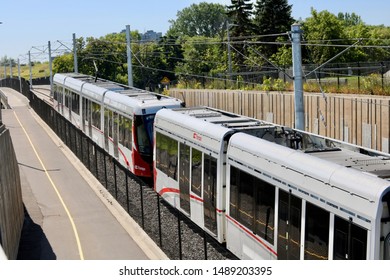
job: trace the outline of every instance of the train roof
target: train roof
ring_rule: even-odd
[[[230,159],[243,165],[260,166],[258,161],[262,159],[266,162],[275,163],[286,170],[272,175],[272,168],[267,168],[267,172],[273,177],[284,176],[286,180],[292,182],[295,177],[289,171],[304,175],[307,181],[305,189],[296,190],[308,195],[312,199],[325,198],[321,201],[331,207],[343,205],[343,209],[338,206],[338,209],[355,213],[350,209],[358,209],[362,212],[368,213],[371,221],[374,217],[381,199],[390,189],[390,161],[388,157],[365,154],[341,147],[334,149],[325,149],[307,152],[304,150],[294,149],[263,139],[242,133],[237,133],[231,137],[228,155]],[[312,183],[307,183],[312,179]],[[321,184],[314,183],[321,182]]]
[[[235,114],[221,110],[213,108],[207,107],[195,107],[191,108],[186,108],[172,109],[172,113],[165,112],[167,118],[172,118],[173,120],[177,119],[177,116],[183,117],[187,119],[191,122],[193,127],[196,128],[194,125],[199,124],[206,122],[211,124],[215,127],[219,126],[224,128],[228,130],[249,130],[266,127],[273,125],[269,123],[251,118]]]
[[[267,127],[271,124],[262,121],[212,108],[206,107],[198,107],[194,108],[184,108],[168,110],[160,110],[156,115],[156,119],[155,124],[157,128],[166,129],[171,133],[189,141],[193,141],[202,146],[214,151],[219,150],[223,143],[223,139],[227,136],[238,131],[245,131],[249,133],[254,133],[261,128]]]
[[[182,101],[177,99],[136,88],[97,78],[87,75],[72,73],[67,73],[63,74],[54,74],[54,82],[61,84],[68,88],[81,93],[84,96],[100,104],[104,100],[105,105],[115,110],[122,111],[128,114],[131,113],[154,114],[159,109],[163,107],[168,108],[176,108],[181,107]]]

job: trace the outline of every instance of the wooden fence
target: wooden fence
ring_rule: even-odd
[[[390,130],[389,125],[390,109],[390,97],[365,95],[341,94],[328,94],[304,93],[305,119],[305,130],[317,134],[341,140],[373,149],[389,153],[389,146]],[[187,106],[208,106],[287,126],[294,127],[295,118],[294,107],[294,95],[290,92],[269,92],[226,90],[201,90],[169,89],[169,95],[185,101]]]

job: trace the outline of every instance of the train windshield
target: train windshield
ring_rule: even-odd
[[[138,146],[138,150],[141,155],[151,155],[152,153],[153,141],[153,124],[155,116],[155,114],[149,114],[151,115],[147,115],[135,116],[136,136],[136,142]]]

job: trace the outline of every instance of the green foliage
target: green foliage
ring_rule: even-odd
[[[340,20],[333,14],[327,11],[323,11],[319,12],[312,8],[311,13],[311,17],[307,18],[303,25],[304,36],[306,40],[326,45],[324,46],[307,46],[309,53],[309,59],[311,59],[313,63],[320,64],[325,62],[339,53],[342,49],[338,48],[332,45],[344,43],[339,41],[336,42],[333,40],[345,38],[344,29],[342,24]]]
[[[229,23],[227,27],[229,30],[232,41],[236,40],[240,37],[245,37],[253,34],[255,27],[252,21],[253,5],[250,0],[231,0],[232,5],[227,6],[227,14],[229,18]],[[233,59],[238,69],[244,68],[240,65],[242,65],[244,61],[244,56],[246,55],[246,51],[241,43],[237,45],[233,45],[239,55],[236,55]]]
[[[292,87],[278,79],[266,78],[259,82],[261,76],[253,73],[266,70],[271,67],[269,61],[281,68],[290,67],[292,63],[291,43],[288,36],[259,36],[289,32],[292,23],[291,8],[287,0],[231,0],[231,5],[225,6],[203,2],[192,5],[178,12],[176,19],[170,21],[171,25],[166,35],[158,42],[140,42],[140,34],[136,31],[132,31],[132,60],[134,86],[155,89],[163,77],[167,77],[180,87],[204,88],[257,89],[283,91]],[[327,61],[345,49],[345,45],[351,45],[361,38],[360,44],[350,49],[332,62],[354,62],[389,61],[389,51],[385,48],[363,48],[364,44],[380,46],[390,45],[390,27],[366,25],[357,14],[341,13],[335,15],[327,11],[318,11],[312,9],[311,16],[302,22],[303,39],[310,44],[303,45],[303,63],[321,64]],[[98,38],[78,38],[76,44],[80,73],[95,75],[94,61],[98,69],[98,75],[103,78],[127,84],[126,33],[114,33]],[[55,59],[53,68],[54,72],[73,72],[73,54],[66,54]],[[379,91],[377,77],[369,77],[361,80],[361,91],[370,93],[370,88],[376,95]],[[325,90],[331,91],[352,92],[346,87],[353,88],[350,84],[343,86],[330,85],[323,86]],[[228,29],[229,31],[233,74],[228,73]],[[309,90],[318,91],[318,85],[308,84],[304,86]]]
[[[53,72],[58,73],[66,73],[73,72],[74,70],[74,64],[73,55],[71,54],[67,54],[60,56],[56,57],[53,61]]]
[[[287,90],[288,86],[288,84],[284,82],[284,81],[280,79],[276,79],[264,77],[263,80],[263,84],[261,85],[261,89],[267,92],[271,91],[275,91],[282,92]]]
[[[360,16],[359,16],[354,13],[351,14],[347,13],[338,13],[338,15],[337,16],[340,21],[342,21],[345,26],[354,26],[364,24]]]
[[[292,5],[288,5],[288,0],[256,0],[254,13],[254,17],[253,21],[255,25],[257,31],[260,35],[273,34],[279,34],[284,33],[290,30],[292,25],[294,21],[291,15],[292,11]],[[278,45],[272,44],[266,44],[262,46],[260,51],[267,57],[270,57],[278,51]],[[274,42],[277,38],[276,36],[262,37],[262,41],[270,42]]]
[[[189,7],[177,12],[177,19],[169,21],[171,24],[168,34],[171,36],[181,36],[179,37],[187,36],[191,37],[195,36],[216,37],[223,37],[225,27],[227,19],[225,6],[219,4],[203,2],[197,4],[193,4]]]
[[[209,38],[202,36],[198,36],[194,37],[186,37],[183,43],[183,55],[184,59],[183,62],[178,62],[175,71],[178,75],[182,77],[188,74],[195,76],[207,76],[212,75],[214,71],[222,71],[226,70],[226,62],[221,62],[221,57],[226,57],[225,50],[221,50],[218,44],[218,39]]]

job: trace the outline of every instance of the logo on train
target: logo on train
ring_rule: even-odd
[[[202,136],[201,136],[198,134],[197,133],[193,133],[193,139],[195,139],[199,141],[202,141]]]

